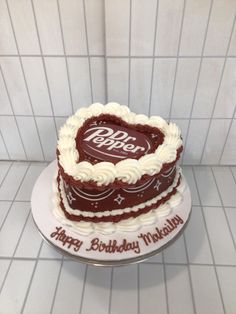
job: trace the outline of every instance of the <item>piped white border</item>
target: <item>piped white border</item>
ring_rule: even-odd
[[[159,173],[163,164],[173,162],[177,156],[177,150],[181,147],[182,143],[180,129],[173,123],[168,123],[159,116],[153,116],[149,118],[145,115],[132,113],[127,106],[123,106],[116,103],[110,103],[103,105],[99,103],[95,103],[88,107],[79,109],[76,114],[67,119],[65,124],[59,131],[58,149],[60,153],[59,158],[59,163],[67,174],[78,181],[85,182],[92,180],[99,186],[106,186],[117,179],[129,184],[135,184],[144,174],[151,175]],[[164,142],[158,146],[155,152],[142,156],[138,160],[129,158],[121,161],[116,164],[109,162],[100,162],[94,165],[86,161],[78,162],[79,158],[79,153],[76,147],[76,136],[78,131],[88,118],[99,116],[102,114],[110,114],[115,115],[128,123],[146,125],[159,128],[164,134]]]

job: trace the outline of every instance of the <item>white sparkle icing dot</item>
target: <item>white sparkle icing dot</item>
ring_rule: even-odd
[[[69,192],[67,196],[69,203],[71,204],[74,199],[75,201],[75,198],[73,197],[71,192]]]
[[[119,194],[118,195],[114,200],[116,202],[120,205],[125,198],[123,197]]]
[[[154,187],[154,189],[156,189],[158,191],[161,184],[161,183],[158,179]]]

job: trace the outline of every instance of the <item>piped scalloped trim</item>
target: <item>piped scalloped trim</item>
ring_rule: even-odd
[[[160,117],[156,116],[148,117],[144,115],[131,112],[127,106],[123,106],[116,103],[109,103],[106,105],[96,103],[86,108],[82,108],[77,111],[76,114],[68,118],[64,126],[60,129],[58,142],[59,160],[59,164],[62,168],[64,172],[78,182],[86,182],[90,181],[94,182],[99,186],[106,186],[112,183],[116,180],[129,184],[135,184],[144,175],[155,175],[160,172],[164,164],[174,162],[177,158],[177,151],[181,148],[182,144],[180,129],[173,123],[168,123]],[[164,136],[164,140],[162,144],[158,146],[155,152],[142,156],[138,160],[129,158],[114,164],[110,162],[100,162],[94,165],[86,161],[78,162],[79,158],[79,153],[76,147],[76,136],[79,130],[87,119],[92,117],[96,117],[102,114],[109,114],[114,115],[120,118],[124,121],[130,124],[137,124],[146,125],[160,129]]]

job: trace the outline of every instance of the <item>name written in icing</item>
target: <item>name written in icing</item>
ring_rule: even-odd
[[[166,237],[178,227],[178,225],[185,223],[179,215],[175,215],[173,218],[167,219],[166,220],[166,221],[163,228],[155,228],[155,231],[153,232],[142,233],[137,237],[143,240],[146,246],[149,246],[149,244],[158,242],[159,241]]]

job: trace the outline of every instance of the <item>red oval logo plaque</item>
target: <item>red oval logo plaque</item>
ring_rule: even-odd
[[[82,143],[84,152],[95,159],[113,162],[117,162],[123,159],[130,158],[136,159],[143,155],[147,154],[152,148],[153,144],[150,138],[141,132],[118,125],[104,121],[97,124],[93,122],[83,134],[83,139]]]

